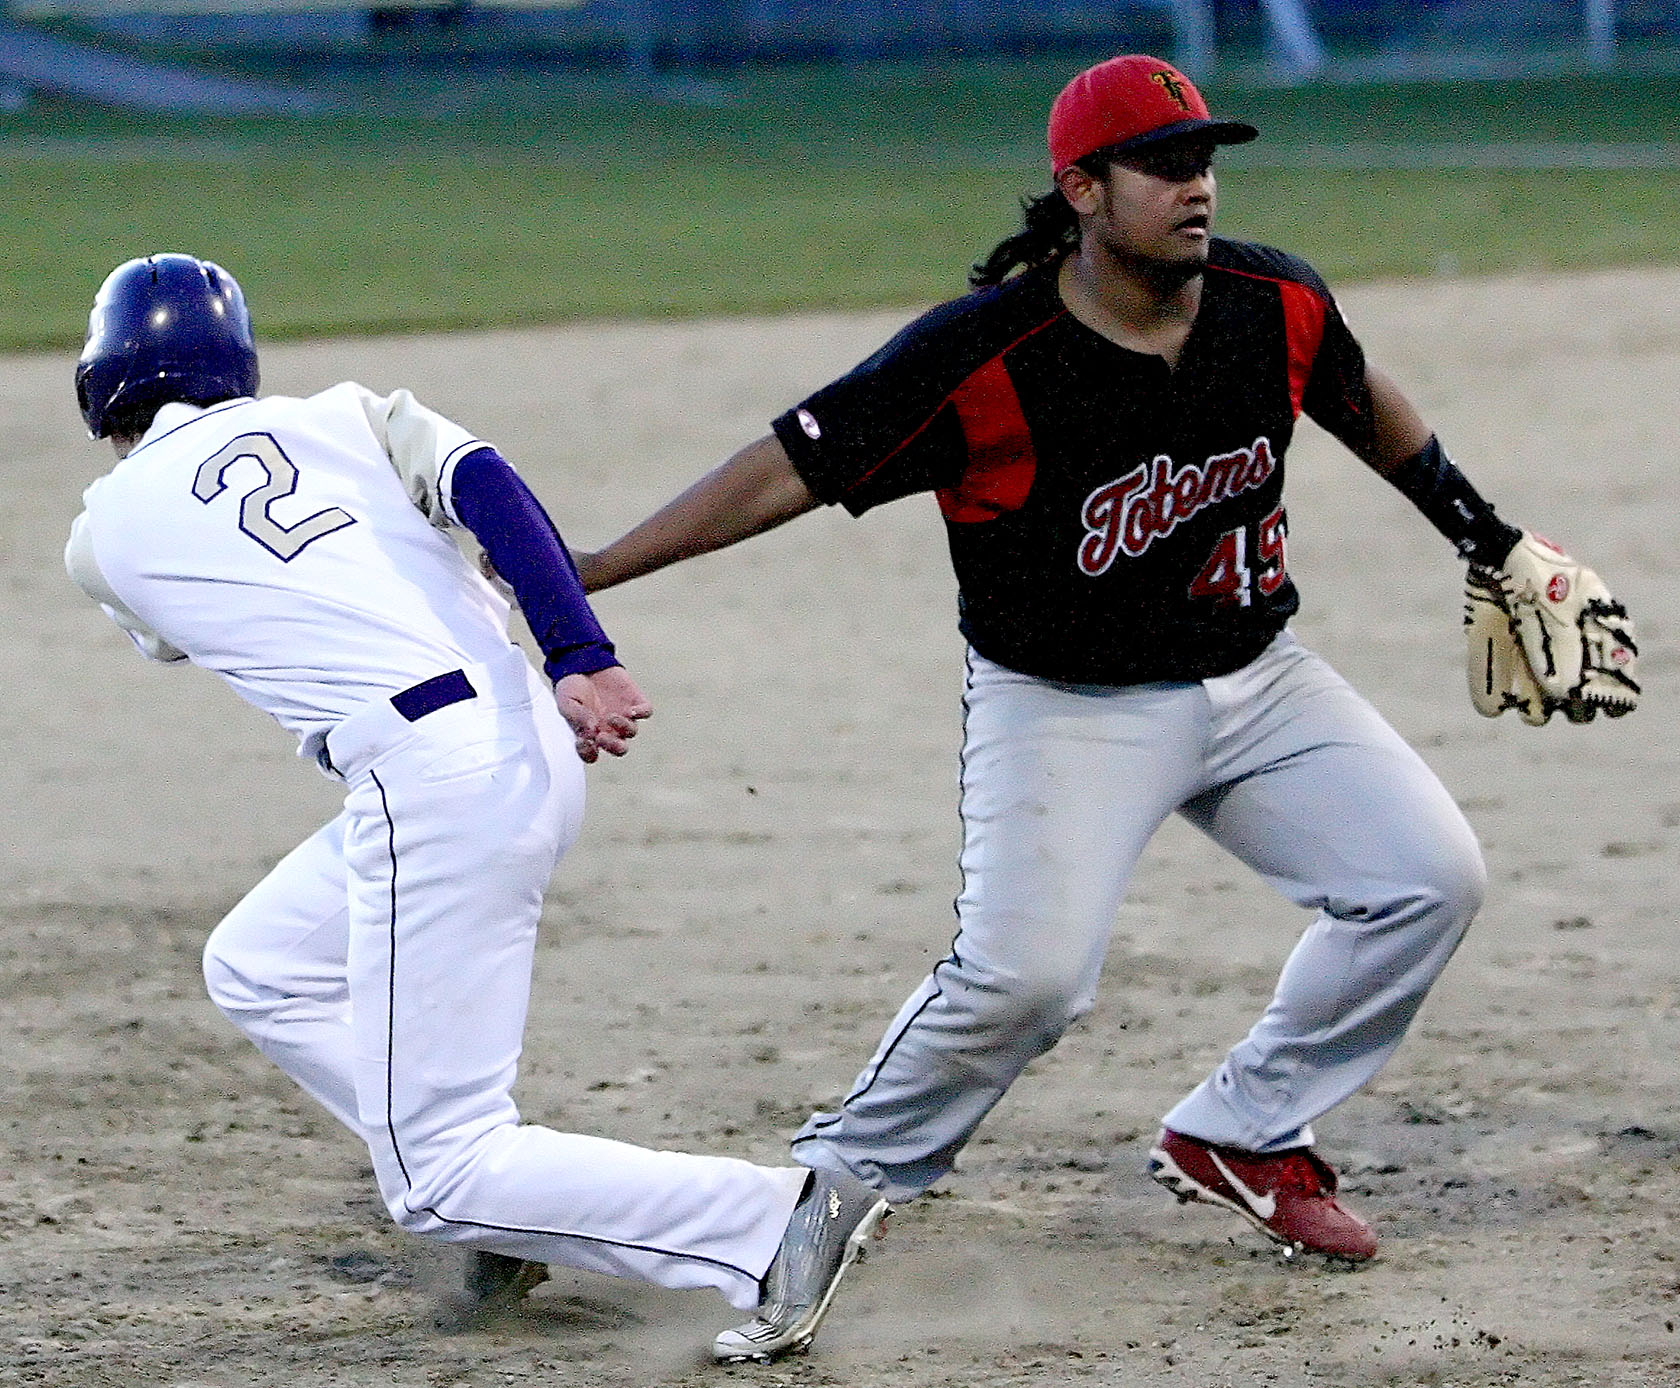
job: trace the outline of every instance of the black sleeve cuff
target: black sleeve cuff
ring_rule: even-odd
[[[1445,453],[1433,435],[1423,448],[1396,466],[1387,478],[1454,546],[1468,564],[1499,568],[1523,533],[1499,518],[1491,505],[1474,488]]]

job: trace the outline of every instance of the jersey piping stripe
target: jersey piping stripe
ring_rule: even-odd
[[[1297,282],[1223,266],[1209,267],[1226,273],[1276,285],[1279,291],[1285,320],[1290,398],[1294,416],[1298,419],[1303,409],[1304,394],[1322,338],[1326,305],[1325,300],[1308,286]]]
[[[935,494],[946,520],[965,524],[988,521],[1001,514],[1019,509],[1024,503],[1036,477],[1036,455],[1018,395],[1000,353],[967,378],[951,396],[967,445],[968,461],[957,487],[940,489]]]
[[[746,1269],[725,1260],[698,1253],[676,1251],[655,1246],[589,1234],[450,1218],[429,1206],[422,1211],[453,1227],[479,1229],[487,1231],[557,1238],[651,1254],[657,1256],[711,1265],[753,1281],[758,1280],[757,1276]]]
[[[1068,311],[1064,308],[1018,336],[966,377],[934,408],[922,422],[872,467],[852,482],[841,495],[855,491],[884,467],[929,427],[942,411],[964,388],[972,378],[1003,358],[1013,348],[1067,316]]]
[[[394,1043],[398,901],[398,856],[396,846],[396,828],[385,787],[375,772],[368,772],[378,790],[387,827],[387,844],[391,867],[389,934],[389,966],[387,995],[386,1130],[405,1184],[412,1194],[413,1183],[404,1160],[393,1117],[394,1081]],[[451,1218],[430,1205],[417,1209],[404,1203],[411,1213],[425,1213],[450,1226],[567,1239],[715,1266],[754,1281],[755,1274],[728,1261],[697,1253],[680,1251],[589,1234]]]

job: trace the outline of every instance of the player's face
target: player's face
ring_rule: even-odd
[[[1206,263],[1216,204],[1216,182],[1212,169],[1214,147],[1206,142],[1173,141],[1120,156],[1111,163],[1106,179],[1093,184],[1100,202],[1089,228],[1111,252],[1123,259],[1167,267],[1190,269]]]

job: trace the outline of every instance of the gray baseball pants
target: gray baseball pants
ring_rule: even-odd
[[[1264,1153],[1312,1143],[1311,1122],[1369,1081],[1391,1055],[1482,901],[1486,875],[1472,830],[1424,760],[1330,667],[1286,632],[1246,668],[1213,680],[1114,687],[1049,684],[969,653],[961,782],[962,882],[953,948],[903,1006],[838,1112],[814,1114],[793,1141],[794,1156],[809,1167],[850,1170],[898,1201],[916,1196],[946,1174],[980,1122],[1023,1069],[1093,1005],[1111,929],[1138,857],[1156,830],[1175,810],[1315,917],[1287,960],[1266,1012],[1206,1079],[1164,1117],[1167,1127],[1208,1141]]]

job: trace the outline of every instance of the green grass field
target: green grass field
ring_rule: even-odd
[[[340,86],[347,114],[303,121],[139,119],[58,103],[0,117],[0,347],[59,348],[79,343],[91,290],[111,264],[147,250],[182,249],[220,259],[245,282],[262,333],[275,337],[548,322],[584,317],[685,315],[928,302],[960,291],[968,264],[1015,226],[1017,199],[1047,186],[1040,133],[1048,100],[1078,59],[933,67],[793,68],[726,74],[658,100],[620,88],[609,78],[412,75],[402,82]],[[1680,260],[1680,169],[1303,169],[1284,167],[1307,146],[1511,145],[1524,142],[1680,144],[1680,76],[1604,77],[1532,82],[1209,92],[1215,108],[1252,118],[1266,133],[1260,145],[1230,152],[1221,172],[1221,231],[1283,245],[1311,259],[1334,283],[1378,277],[1662,263]]]

